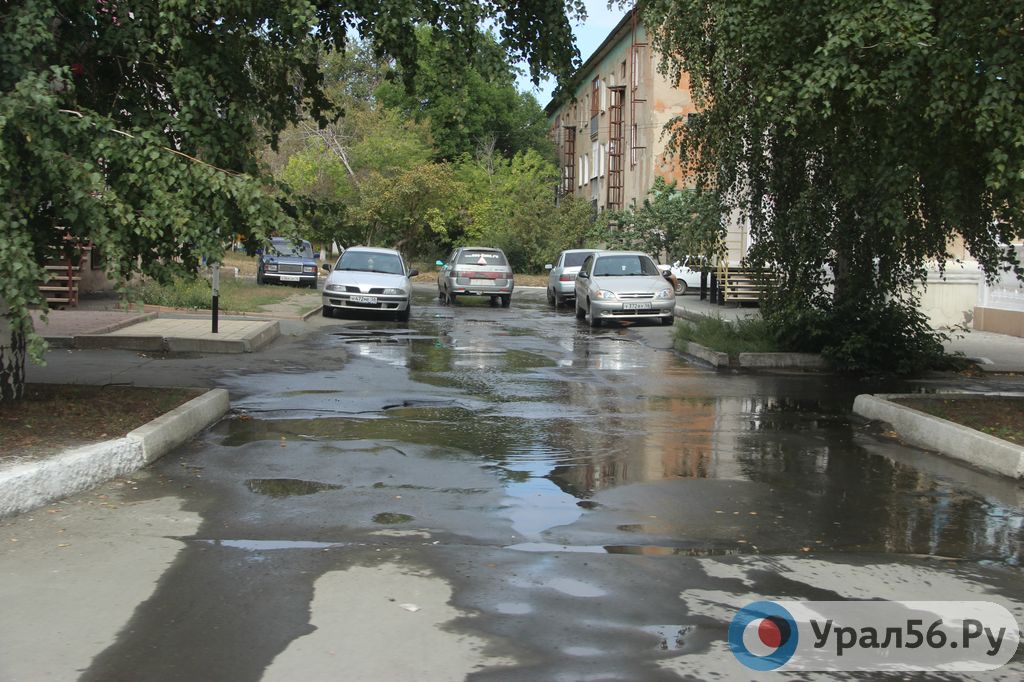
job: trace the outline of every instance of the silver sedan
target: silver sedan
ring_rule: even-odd
[[[392,249],[364,247],[353,247],[346,250],[332,268],[325,264],[324,269],[330,272],[322,291],[323,304],[322,313],[324,317],[332,317],[345,311],[358,310],[393,314],[397,320],[408,321],[411,310],[411,284],[409,278],[419,274],[417,270],[408,271],[400,253]]]
[[[576,300],[575,305],[577,320],[587,318],[591,326],[599,326],[603,320],[660,319],[663,324],[672,324],[674,317],[675,293],[654,261],[646,254],[639,252],[615,251],[598,251],[589,256],[584,262],[576,278],[575,287]]]

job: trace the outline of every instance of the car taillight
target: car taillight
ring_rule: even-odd
[[[466,272],[462,271],[453,271],[452,276],[457,279],[463,278],[467,278],[468,274]]]
[[[559,281],[566,282],[570,281],[574,281],[577,277],[573,274],[561,274],[559,277]]]

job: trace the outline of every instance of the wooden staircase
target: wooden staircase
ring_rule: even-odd
[[[48,276],[47,280],[39,285],[38,289],[46,300],[50,308],[56,308],[77,307],[82,267],[85,252],[89,247],[84,245],[80,245],[72,251],[73,255],[65,255],[49,260],[44,267]]]
[[[747,267],[743,265],[720,263],[715,270],[715,276],[712,286],[712,302],[722,305],[730,303],[760,303],[761,297],[776,281],[776,274],[769,270]]]

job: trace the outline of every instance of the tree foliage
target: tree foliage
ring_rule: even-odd
[[[658,176],[640,207],[604,212],[589,236],[593,241],[613,248],[644,251],[658,258],[665,257],[671,262],[689,256],[710,260],[720,253],[726,228],[720,200],[716,193],[690,189],[677,189],[674,181],[670,183]]]
[[[1021,273],[1019,256],[1007,245],[1022,236],[1024,195],[1024,3],[1019,0],[957,0],[896,3],[837,0],[807,4],[768,0],[746,3],[693,0],[652,0],[642,11],[670,77],[687,71],[701,115],[674,127],[674,142],[702,187],[715,188],[749,219],[753,244],[749,260],[778,267],[784,279],[763,312],[784,337],[809,340],[850,368],[917,369],[941,348],[916,311],[917,285],[929,263],[945,264],[951,239],[960,238],[990,276],[1008,267]],[[861,323],[884,318],[886,333]]]
[[[533,148],[550,157],[554,151],[547,137],[547,119],[532,94],[517,92],[515,85],[516,72],[504,59],[498,41],[490,33],[481,33],[478,49],[462,63],[452,64],[453,46],[427,26],[418,31],[419,57],[415,76],[408,90],[395,82],[385,82],[377,89],[377,98],[382,105],[400,111],[408,117],[429,123],[438,160],[455,160],[464,155],[472,156],[492,149],[507,157]]]
[[[494,153],[462,161],[457,173],[465,199],[465,218],[461,234],[452,235],[462,243],[500,247],[504,250],[514,270],[522,272],[539,272],[563,249],[581,245],[582,237],[590,223],[590,207],[584,202],[566,202],[559,206],[555,206],[554,195],[559,175],[556,166],[532,149],[509,158]]]
[[[130,4],[107,0],[9,0],[0,5],[0,249],[0,298],[17,337],[33,337],[27,309],[44,303],[36,289],[45,256],[64,245],[64,234],[102,244],[112,275],[122,279],[137,271],[158,276],[191,269],[200,255],[218,257],[228,236],[238,232],[257,237],[286,228],[291,223],[258,173],[258,149],[276,143],[280,132],[306,111],[322,125],[331,106],[324,94],[319,55],[324,48],[343,51],[352,28],[368,41],[377,56],[389,55],[412,81],[418,55],[415,27],[432,25],[454,54],[473,51],[480,38],[477,25],[490,17],[509,60],[525,58],[535,79],[544,73],[566,74],[577,59],[566,11],[581,11],[582,4],[537,0],[515,3],[440,2],[436,0],[323,2],[288,0],[260,3],[231,0],[161,0]]]

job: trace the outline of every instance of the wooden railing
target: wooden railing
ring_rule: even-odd
[[[776,282],[776,275],[770,270],[720,263],[714,271],[715,276],[712,283],[711,302],[723,305],[729,303],[759,303],[763,294]]]

